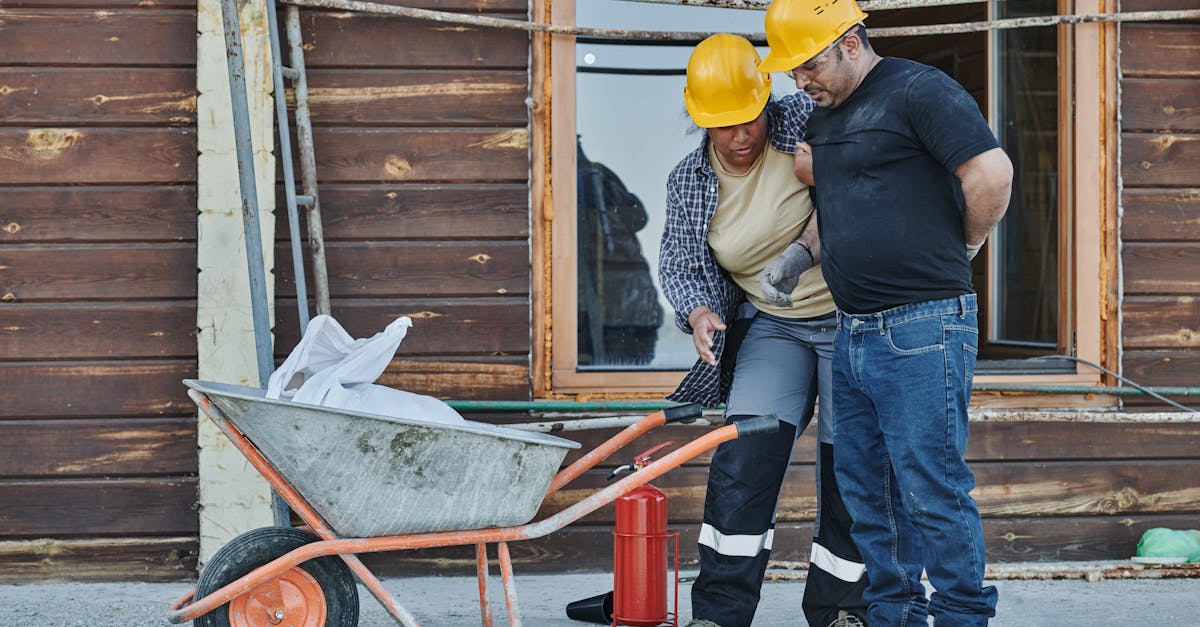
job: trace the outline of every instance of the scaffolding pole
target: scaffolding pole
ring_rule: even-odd
[[[222,16],[226,47],[226,55],[241,202],[253,324],[255,340],[259,386],[265,389],[274,368],[260,222],[245,77],[245,70],[239,17],[236,0],[221,0]],[[276,526],[286,526],[290,523],[287,507],[279,494],[272,490],[272,512]]]

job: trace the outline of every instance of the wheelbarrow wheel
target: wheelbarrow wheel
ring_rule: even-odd
[[[359,607],[357,590],[354,578],[346,564],[336,556],[326,556],[307,561],[256,587],[193,622],[194,627],[355,627],[358,623]],[[280,527],[267,527],[253,530],[238,536],[219,550],[204,567],[197,582],[195,599],[202,598],[278,557],[319,539],[316,535],[299,529]]]

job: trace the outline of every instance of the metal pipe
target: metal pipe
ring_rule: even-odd
[[[770,4],[769,0],[627,0],[634,2],[728,9],[766,11]],[[923,8],[964,4],[982,3],[988,0],[861,0],[857,3],[863,11],[872,11],[913,8]]]
[[[713,33],[705,31],[688,32],[610,29],[583,27],[516,20],[488,16],[397,6],[359,0],[283,0],[291,5],[398,16],[436,22],[556,34],[615,39],[669,40],[690,43],[700,41]],[[974,22],[898,27],[870,28],[869,33],[872,38],[980,32],[991,30],[1100,22],[1142,22],[1188,20],[1200,19],[1200,9],[1038,16]],[[757,43],[765,42],[765,33],[735,33]]]
[[[245,69],[239,17],[236,0],[221,0],[221,6],[227,56],[227,70],[230,87],[231,103],[248,272],[253,326],[255,341],[259,387],[266,388],[274,367],[262,244],[252,142],[245,82]],[[285,526],[289,523],[286,505],[278,493],[272,492],[272,511],[275,524]]]
[[[274,368],[272,354],[261,233],[246,89],[242,41],[236,0],[221,0],[222,13],[227,55],[227,66],[230,89],[234,133],[250,291],[256,350],[259,385],[265,388]]]
[[[1115,386],[1111,387],[1079,385],[1037,384],[1028,384],[976,383],[973,387],[974,392],[1008,392],[1054,394],[1076,394],[1085,395],[1089,394],[1123,396],[1143,396],[1148,394],[1133,387]],[[1200,387],[1151,387],[1146,389],[1163,396],[1200,396]]]
[[[284,181],[284,188],[290,239],[291,255],[293,264],[300,336],[303,336],[309,321],[308,299],[298,214],[289,123],[284,82],[284,73],[275,0],[266,0],[266,8],[271,49],[274,90],[273,98],[276,112],[279,154]],[[294,79],[298,74],[294,70],[288,73]]]
[[[655,411],[679,405],[679,403],[658,399],[621,399],[590,401],[576,401],[568,399],[538,399],[529,401],[447,400],[448,405],[459,411],[471,411],[590,412],[637,411]],[[1146,392],[1130,387],[1113,387],[1078,385],[977,383],[973,387],[973,392],[1008,392],[1012,393],[1135,396],[1148,396]],[[1200,387],[1151,387],[1146,389],[1161,395],[1171,397],[1191,397],[1200,396]],[[612,426],[621,426],[615,422]]]
[[[565,420],[551,420],[539,422],[511,424],[503,424],[507,428],[546,433],[558,433],[587,430],[618,428],[625,428],[636,423],[642,416],[638,415],[621,415]],[[700,417],[692,422],[682,422],[677,424],[685,426],[720,426],[724,420],[714,417]]]
[[[658,399],[616,400],[604,401],[576,401],[565,399],[552,399],[550,400],[515,401],[455,400],[446,401],[455,409],[461,411],[607,411],[655,411],[679,405],[679,403]]]

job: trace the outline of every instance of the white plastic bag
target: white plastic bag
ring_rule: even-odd
[[[311,319],[303,337],[286,360],[270,377],[266,394],[267,398],[289,400],[300,403],[371,413],[413,420],[450,424],[465,422],[462,416],[443,401],[430,396],[416,394],[372,383],[385,371],[412,322],[408,317],[398,318],[373,337],[354,339],[329,315],[320,315]]]

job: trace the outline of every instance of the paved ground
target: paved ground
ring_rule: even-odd
[[[1200,579],[1103,579],[1092,582],[1082,578],[1067,580],[1002,580],[994,582],[1001,592],[998,616],[990,623],[995,627],[1093,627],[1113,625],[1159,625],[1200,626]],[[168,624],[164,617],[170,603],[191,589],[187,583],[154,584],[140,583],[108,584],[45,583],[18,585],[0,585],[0,627],[160,627]],[[474,577],[386,579],[385,586],[427,627],[480,625]],[[612,587],[609,575],[518,575],[515,579],[525,627],[586,626],[566,618],[564,606],[571,601],[607,591]],[[803,581],[776,581],[766,583],[755,627],[804,625],[800,606]],[[360,627],[389,627],[395,625],[374,599],[360,589],[362,613]],[[499,576],[494,575],[490,594],[497,625],[507,624]],[[681,613],[687,619],[688,585],[683,584],[680,596]]]

